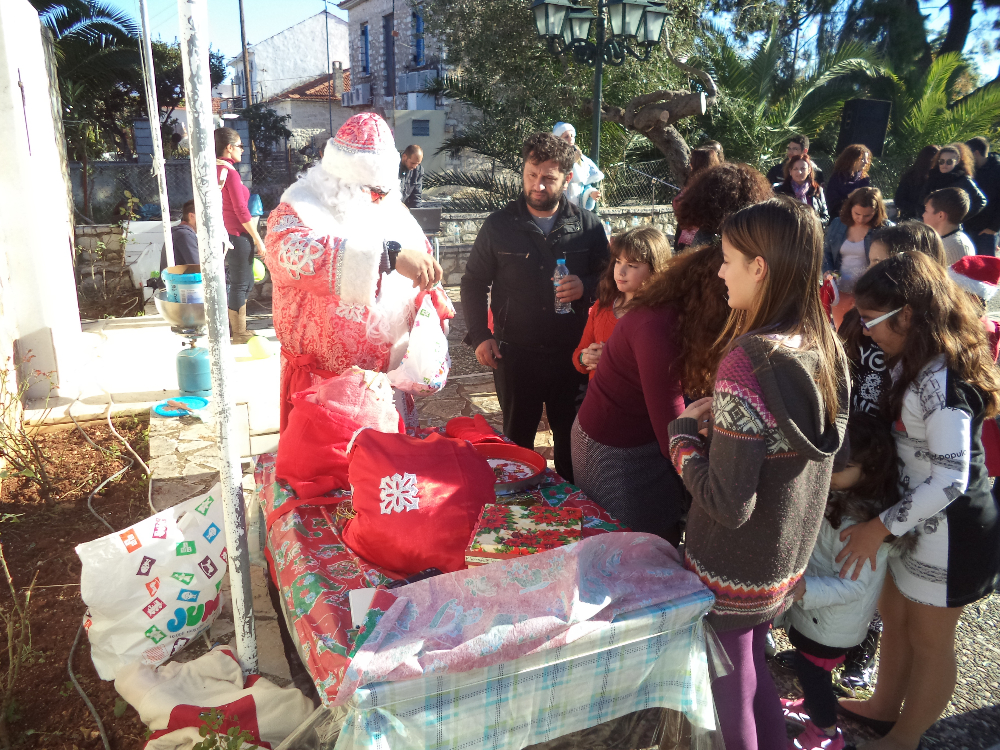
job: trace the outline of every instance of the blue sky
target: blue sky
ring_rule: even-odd
[[[248,43],[256,43],[292,25],[321,11],[324,6],[322,0],[244,0],[244,8]],[[209,0],[210,36],[213,48],[222,51],[229,60],[240,52],[239,0]],[[148,0],[152,38],[170,42],[178,36],[177,0]],[[920,4],[924,13],[930,15],[928,25],[933,31],[947,26],[948,12],[943,0],[921,0]],[[971,34],[965,50],[978,61],[984,79],[991,79],[996,75],[1000,54],[983,55],[974,49],[975,37]],[[985,14],[980,7],[973,21],[974,28],[988,26],[1000,13],[997,8]],[[138,0],[110,0],[116,5],[139,19]],[[334,14],[346,19],[348,14],[336,7],[336,3],[331,1],[328,5]],[[997,32],[990,32],[990,38],[995,38]]]
[[[257,43],[323,10],[324,6],[322,0],[243,0],[248,44]],[[241,48],[238,0],[209,0],[209,19],[212,48],[223,52],[228,60],[240,53]],[[147,0],[151,38],[171,42],[179,35],[177,0]],[[111,0],[114,4],[133,15],[137,22],[140,16],[138,0]],[[334,14],[346,19],[348,14],[336,7],[336,3],[331,1],[328,6]]]

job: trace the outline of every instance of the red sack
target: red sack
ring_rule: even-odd
[[[356,516],[344,527],[343,540],[356,554],[371,563],[407,576],[433,566],[446,573],[465,569],[465,551],[483,506],[495,501],[495,475],[488,462],[469,443],[433,433],[423,440],[399,434],[385,434],[365,429],[353,441],[349,474]]]
[[[275,470],[276,476],[289,484],[300,500],[319,497],[333,490],[349,488],[347,446],[356,431],[367,426],[382,432],[398,433],[403,431],[403,422],[394,406],[392,390],[384,374],[352,368],[339,376],[325,380],[292,396],[293,407],[286,428],[279,441]]]
[[[505,440],[489,425],[481,414],[477,414],[472,417],[454,417],[446,423],[446,434],[450,437],[468,441],[475,444],[484,443],[506,444]]]

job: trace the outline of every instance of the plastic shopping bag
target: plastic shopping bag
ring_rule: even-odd
[[[433,394],[441,390],[446,384],[451,363],[447,339],[442,329],[440,318],[428,294],[423,300],[418,310],[410,335],[406,352],[398,367],[387,374],[390,382],[396,389],[412,394]]]
[[[225,540],[221,488],[217,483],[209,493],[191,499],[142,521],[129,528],[75,547],[82,562],[81,595],[88,608],[84,623],[91,645],[92,660],[100,678],[111,681],[123,666],[136,662],[157,667],[210,627],[222,607],[220,589],[227,570],[228,558]]]

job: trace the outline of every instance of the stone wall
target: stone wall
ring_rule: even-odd
[[[485,220],[491,214],[485,213],[471,213],[467,214],[442,214],[442,229],[438,239],[440,250],[440,261],[444,274],[445,285],[455,285],[460,283],[474,241]],[[674,232],[674,221],[672,208],[664,205],[653,208],[628,207],[603,209],[598,212],[602,220],[610,221],[613,234],[617,234],[635,226],[651,224],[659,229],[672,239]]]

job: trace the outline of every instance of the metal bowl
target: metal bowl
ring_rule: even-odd
[[[182,303],[170,302],[165,299],[166,290],[161,289],[154,292],[153,299],[159,313],[172,327],[187,330],[203,329],[206,324],[205,310],[204,303]]]

